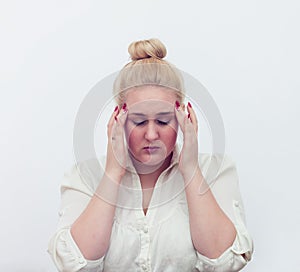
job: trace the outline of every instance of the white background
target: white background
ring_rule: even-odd
[[[300,7],[298,1],[254,0],[249,1],[227,0],[197,1],[151,0],[103,1],[32,1],[1,1],[0,6],[0,130],[1,196],[0,271],[41,272],[52,272],[56,271],[46,251],[48,241],[56,227],[59,198],[59,185],[64,172],[74,163],[72,144],[72,136],[75,117],[81,102],[90,89],[102,78],[118,70],[128,61],[127,45],[134,40],[155,37],[160,38],[168,48],[167,59],[198,79],[210,92],[222,113],[226,130],[226,151],[236,160],[249,230],[254,240],[255,248],[253,259],[243,271],[253,272],[278,271],[295,271],[299,269],[300,219],[298,174],[300,149],[299,108],[300,67],[299,40]]]

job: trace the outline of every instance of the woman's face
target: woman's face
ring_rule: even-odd
[[[131,155],[138,161],[148,165],[155,165],[161,163],[170,155],[174,148],[176,141],[178,128],[178,124],[175,116],[174,107],[175,101],[178,99],[174,91],[165,87],[145,85],[140,87],[129,89],[126,94],[126,102],[128,110],[128,116],[125,125],[125,130],[126,138]]]

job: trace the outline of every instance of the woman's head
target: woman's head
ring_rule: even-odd
[[[166,48],[159,40],[155,39],[132,42],[128,50],[131,56],[132,61],[126,65],[120,72],[114,84],[114,91],[116,100],[120,108],[125,102],[128,109],[128,116],[125,127],[126,138],[130,152],[136,160],[145,164],[150,165],[160,164],[171,155],[175,145],[177,136],[178,124],[174,112],[175,101],[183,102],[184,96],[183,82],[179,71],[172,65],[163,59],[166,55]]]

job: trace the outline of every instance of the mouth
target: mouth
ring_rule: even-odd
[[[144,150],[153,151],[160,149],[160,147],[156,146],[147,146],[143,148]]]

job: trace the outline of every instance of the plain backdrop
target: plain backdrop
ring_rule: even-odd
[[[300,5],[298,1],[256,0],[247,1],[229,0],[195,1],[153,0],[101,1],[55,0],[2,1],[0,5],[0,130],[1,195],[0,200],[1,229],[0,234],[0,271],[18,272],[52,272],[56,270],[46,250],[48,241],[56,227],[60,197],[59,186],[64,173],[74,164],[73,147],[73,126],[78,109],[85,96],[99,80],[119,70],[128,60],[127,45],[134,40],[157,37],[166,44],[168,51],[167,59],[181,69],[198,79],[207,89],[217,104],[222,115],[226,131],[226,151],[236,162],[240,180],[240,186],[245,208],[248,228],[253,238],[255,247],[253,259],[243,271],[253,272],[278,271],[295,271],[299,269],[300,221],[299,188],[299,147],[300,55],[299,23]]]

